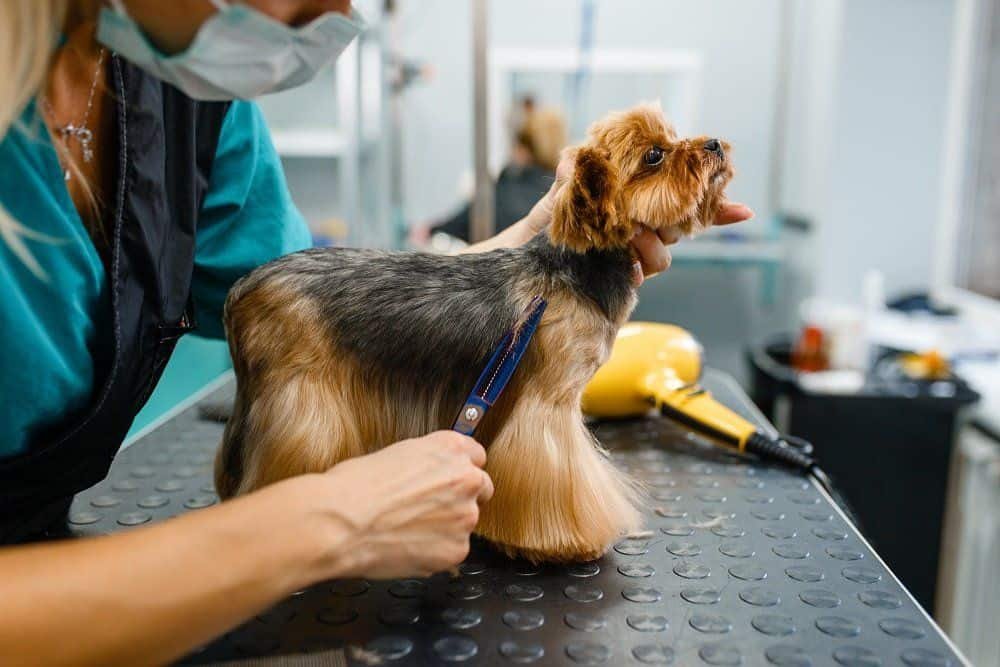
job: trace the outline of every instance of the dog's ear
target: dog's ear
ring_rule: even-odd
[[[587,146],[576,150],[573,172],[565,186],[559,191],[553,209],[550,235],[553,242],[579,252],[594,248],[601,249],[626,246],[631,234],[631,225],[620,218],[618,201],[620,193],[619,178],[606,153],[598,148]]]

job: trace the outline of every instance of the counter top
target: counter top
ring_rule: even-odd
[[[662,418],[595,424],[595,432],[615,461],[644,481],[651,494],[644,533],[621,541],[601,560],[568,566],[536,565],[505,558],[478,541],[456,576],[442,574],[423,580],[325,582],[300,592],[184,659],[187,664],[368,664],[767,665],[957,665],[965,663],[937,626],[915,602],[831,499],[813,482],[791,472],[728,456],[682,427]],[[68,519],[74,535],[91,535],[129,529],[217,503],[211,480],[212,460],[223,430],[217,414],[233,393],[231,379],[138,439],[116,457],[108,479],[76,497]],[[703,382],[720,400],[767,428],[771,428],[731,378],[710,369]]]

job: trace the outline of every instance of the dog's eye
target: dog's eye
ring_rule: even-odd
[[[648,150],[644,156],[644,161],[646,165],[653,166],[660,164],[664,158],[664,152],[662,148],[654,147]]]

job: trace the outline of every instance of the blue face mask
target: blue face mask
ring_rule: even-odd
[[[334,12],[326,13],[304,26],[295,28],[285,25],[250,7],[230,4],[223,0],[209,0],[219,10],[204,22],[189,47],[183,52],[170,56],[160,53],[126,11],[121,0],[111,0],[112,8],[102,8],[96,38],[108,48],[195,99],[204,100],[247,99],[297,86],[310,80],[325,65],[339,56],[364,28],[364,21],[352,8],[350,17]]]

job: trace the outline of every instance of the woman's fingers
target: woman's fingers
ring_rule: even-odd
[[[477,497],[477,502],[481,504],[489,501],[492,497],[494,493],[494,486],[490,477],[489,474],[484,471],[480,471],[483,479],[481,488]]]
[[[572,147],[563,150],[560,156],[560,160],[557,166],[555,174],[556,178],[553,188],[557,190],[570,179],[573,173],[575,165],[575,160],[578,153],[578,148]]]
[[[483,446],[471,438],[451,431],[442,431],[428,436],[445,438],[455,442],[461,451],[477,469],[468,474],[475,477],[477,483],[472,487],[477,502],[482,503],[486,502],[493,496],[494,488],[490,476],[482,469],[486,462],[486,453]]]
[[[522,221],[527,226],[529,239],[551,223],[552,213],[556,198],[560,190],[569,180],[573,172],[576,152],[575,148],[564,149],[555,173],[555,179],[547,192],[535,205]]]
[[[442,430],[417,438],[393,444],[375,453],[351,459],[336,466],[326,474],[336,480],[329,488],[336,489],[337,499],[328,511],[331,515],[348,517],[344,522],[356,527],[352,538],[367,557],[357,564],[358,569],[338,576],[363,576],[375,578],[395,578],[445,570],[460,562],[467,552],[470,532],[474,529],[480,515],[480,507],[494,496],[494,484],[483,468],[486,462],[486,450],[471,438],[452,431]]]
[[[471,486],[471,490],[477,501],[481,503],[488,501],[494,493],[493,483],[489,475],[482,469],[486,463],[486,452],[484,447],[472,438],[453,431],[440,431],[431,434],[424,439],[430,442],[430,447],[439,447],[435,441],[444,441],[452,444],[461,455],[467,456],[469,461],[475,468],[469,470],[466,474],[475,479],[475,483]]]
[[[641,225],[632,240],[632,245],[638,257],[634,273],[634,283],[638,286],[644,280],[668,269],[671,263],[671,256],[667,246],[677,243],[681,237],[681,232],[674,226],[663,227],[655,231]],[[714,222],[715,225],[727,225],[750,219],[755,214],[746,204],[726,202],[721,206]]]
[[[668,245],[677,243],[681,237],[681,233],[676,227],[663,227],[657,230],[657,234],[663,244]]]
[[[642,271],[642,278],[648,278],[669,268],[671,261],[670,253],[659,236],[652,230],[642,225],[632,240],[632,245],[636,252]]]
[[[746,204],[727,202],[721,206],[714,222],[715,225],[726,225],[744,221],[750,219],[754,216],[754,212]]]
[[[482,469],[486,462],[486,452],[482,445],[471,438],[453,431],[441,431],[430,435],[432,436],[447,439],[454,441],[461,451],[466,454],[474,465]]]

